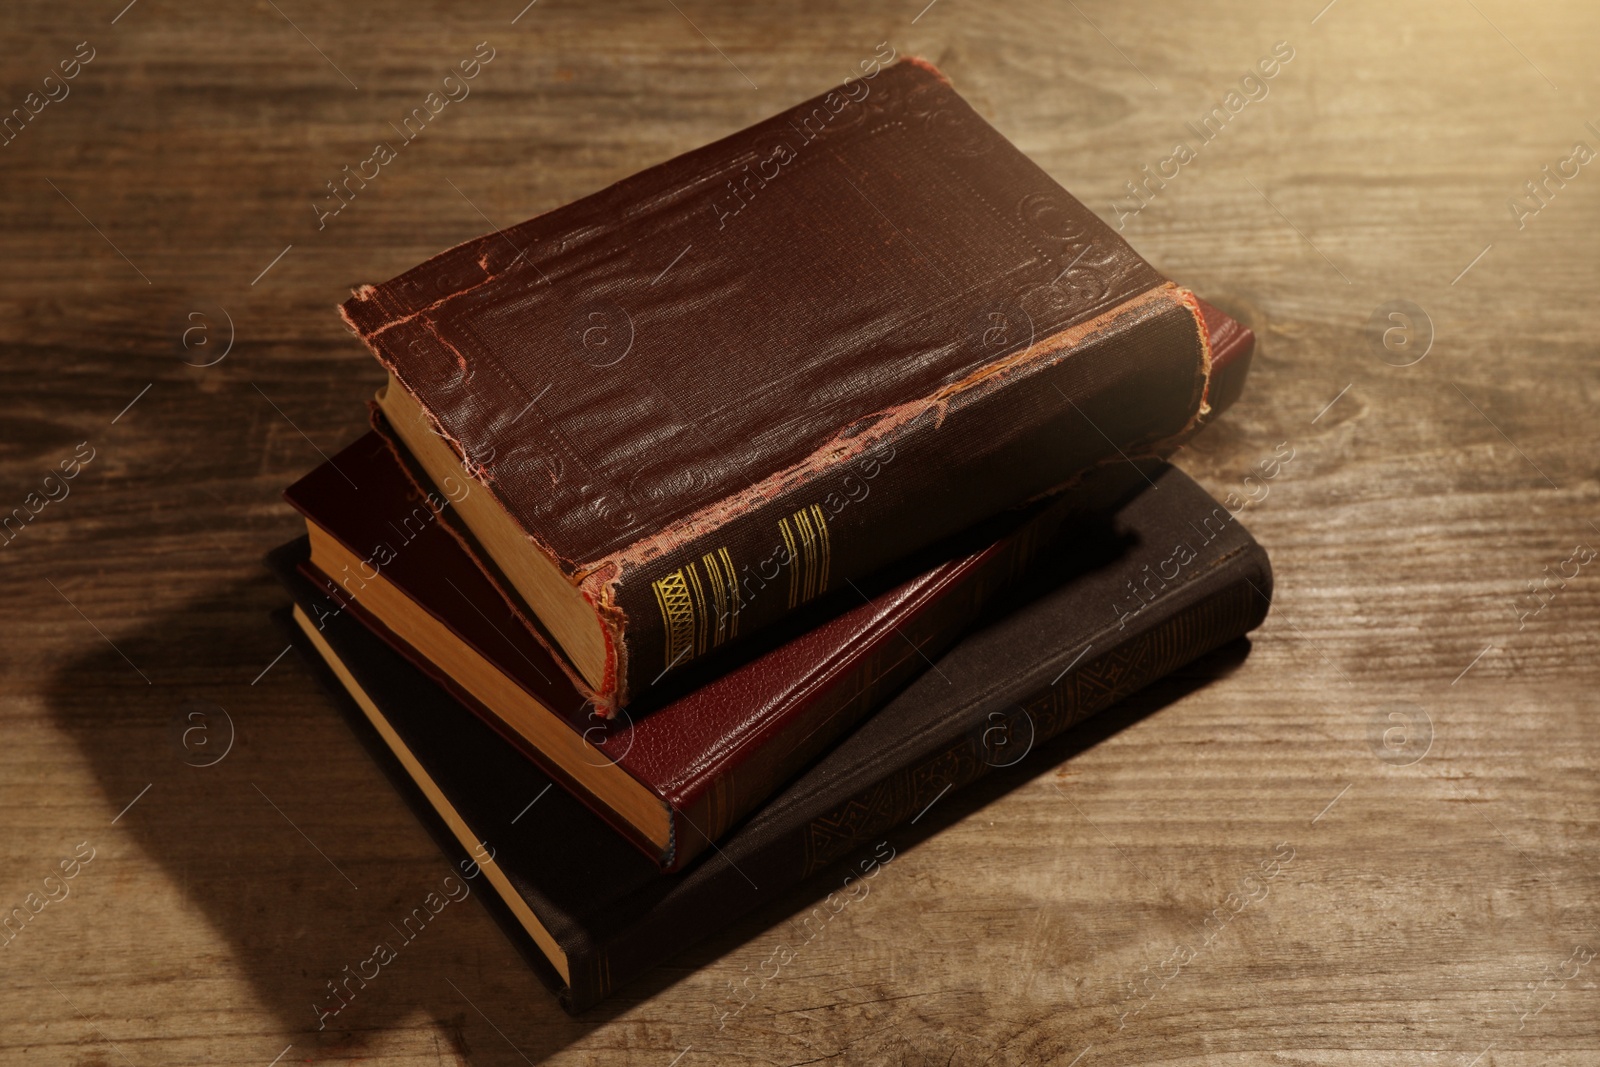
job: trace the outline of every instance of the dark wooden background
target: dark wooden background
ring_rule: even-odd
[[[1507,201],[1600,134],[1594,4],[1477,0],[1176,4],[927,2],[719,5],[709,1],[382,3],[92,1],[7,3],[0,19],[7,112],[86,40],[95,58],[0,151],[0,513],[22,506],[83,441],[94,459],[0,550],[5,612],[0,650],[0,910],[21,905],[80,843],[95,856],[0,954],[0,1060],[16,1064],[523,1063],[1291,1064],[1501,1067],[1600,1064],[1597,819],[1600,561],[1568,564],[1539,613],[1519,618],[1527,586],[1600,545],[1595,319],[1600,163],[1582,167],[1519,225]],[[1295,57],[1126,227],[1150,260],[1256,328],[1260,351],[1245,401],[1179,458],[1213,492],[1256,492],[1244,519],[1274,556],[1278,598],[1247,655],[1210,659],[1007,778],[937,805],[864,900],[852,904],[734,1019],[729,990],[794,935],[789,917],[831,886],[826,875],[579,1020],[566,1019],[479,905],[452,906],[323,1033],[311,1004],[447,873],[445,861],[267,619],[283,600],[258,558],[297,529],[280,489],[358,434],[379,372],[333,311],[352,285],[386,278],[447,246],[560,204],[835,84],[882,43],[936,60],[985,117],[1101,214],[1282,40]],[[312,204],[484,40],[496,58],[357,199],[319,230]],[[1371,342],[1368,320],[1395,301],[1412,300],[1415,362]],[[173,720],[206,706],[218,763],[190,766]],[[1219,933],[1204,929],[1253,868],[1293,854]],[[1244,480],[1283,443],[1295,457],[1269,481]]]

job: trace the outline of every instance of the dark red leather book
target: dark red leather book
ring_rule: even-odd
[[[359,288],[342,314],[391,375],[379,401],[408,449],[437,484],[464,471],[481,490],[462,501],[460,515],[513,591],[559,646],[576,682],[603,715],[649,693],[704,656],[752,637],[811,601],[1005,510],[1058,489],[1101,460],[1167,454],[1213,405],[1210,339],[1200,307],[981,118],[929,63],[912,60],[883,67],[733,135],[516,226],[466,242],[383,284]]]
[[[1047,547],[1060,569],[1029,591],[1032,599],[966,637],[925,673],[683,872],[665,876],[492,730],[460,707],[443,688],[346,613],[341,614],[297,568],[308,552],[303,539],[274,553],[269,562],[292,592],[298,610],[295,632],[332,689],[354,700],[341,702],[461,869],[569,1011],[579,1011],[742,915],[779,897],[803,878],[835,864],[839,897],[869,892],[876,872],[907,840],[894,829],[946,795],[988,773],[1025,775],[1040,758],[1050,737],[1260,624],[1271,593],[1271,568],[1263,550],[1225,509],[1181,473],[1171,468],[1151,473],[1158,490],[1141,491],[1104,526],[1078,529]],[[735,1017],[756,988],[731,990],[712,1014]],[[798,915],[788,928],[802,940],[813,923]],[[313,1010],[336,1018],[342,1004],[331,998]],[[822,923],[837,902],[818,904]],[[787,951],[802,944],[785,935]]]
[[[1045,511],[975,551],[931,568],[855,604],[646,716],[602,720],[438,521],[379,436],[370,433],[286,490],[286,499],[305,516],[313,548],[307,571],[343,606],[489,722],[667,870],[678,869],[941,653],[1030,560],[1040,538],[1061,521],[1062,507]]]

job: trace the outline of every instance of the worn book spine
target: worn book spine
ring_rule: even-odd
[[[1093,466],[1123,457],[1165,456],[1194,425],[1203,407],[1210,360],[1199,310],[1193,296],[1168,285],[1143,295],[1092,322],[1042,341],[1006,367],[998,365],[862,427],[852,427],[807,460],[651,539],[646,549],[595,562],[585,584],[621,649],[619,702],[639,694],[743,633],[756,632],[831,591],[841,589],[919,548],[944,539],[1016,503],[1062,487]],[[1181,405],[1155,402],[1154,382],[1177,379],[1186,386]],[[1137,420],[1127,414],[1148,404]]]

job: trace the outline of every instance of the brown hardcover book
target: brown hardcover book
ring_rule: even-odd
[[[1212,366],[1208,329],[1195,297],[1167,280],[980,117],[930,64],[909,60],[873,71],[763,122],[524,223],[459,245],[382,285],[359,288],[342,314],[391,375],[379,401],[405,445],[436,483],[465,471],[484,489],[461,502],[460,516],[509,586],[564,652],[575,681],[605,714],[827,593],[1013,506],[1059,489],[1101,460],[1166,453],[1206,415]]]

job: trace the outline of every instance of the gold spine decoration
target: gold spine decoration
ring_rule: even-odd
[[[787,553],[786,566],[789,576],[789,590],[787,607],[792,610],[799,601],[799,563],[794,536],[787,518],[779,519],[779,530]]]
[[[827,589],[831,562],[831,540],[823,508],[815,504],[779,521],[779,530],[789,555],[790,573],[788,608],[793,608],[818,596]]]
[[[694,561],[651,583],[661,614],[665,633],[664,650],[665,665],[663,673],[699,656],[737,635],[741,600],[731,556],[725,547],[700,558],[708,577],[710,599]]]
[[[813,550],[808,556],[807,591],[805,599],[809,600],[823,593],[827,587],[831,558],[831,546],[824,512],[820,505],[814,505],[795,514],[796,521],[803,528]]]
[[[694,628],[694,648],[687,658],[691,659],[706,652],[708,631],[710,620],[705,608],[705,595],[697,570],[692,561],[682,569],[692,593],[695,623]]]
[[[725,547],[702,557],[712,594],[712,607],[715,615],[711,644],[715,648],[737,635],[740,609],[742,605],[736,576],[729,552]]]
[[[664,673],[695,655],[696,621],[696,602],[685,574],[686,569],[692,575],[692,563],[689,568],[676,570],[653,582],[652,586],[661,612],[665,635],[664,649],[665,661]]]

